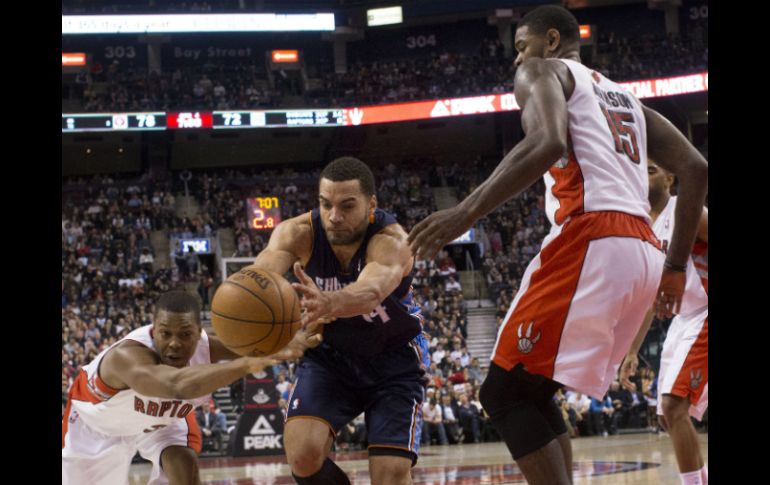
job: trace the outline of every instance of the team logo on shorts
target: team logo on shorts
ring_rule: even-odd
[[[693,369],[690,373],[690,386],[693,390],[697,389],[700,385],[703,377],[701,369]]]
[[[298,407],[300,403],[300,399],[299,398],[295,398],[293,401],[292,408],[294,410],[296,410]]]
[[[532,333],[534,322],[535,321],[531,321],[528,326],[526,332],[522,336],[522,329],[525,324],[524,321],[520,324],[517,331],[518,337],[518,349],[521,353],[526,354],[530,353],[533,349],[534,345],[538,342],[541,336],[541,331],[538,331],[536,336],[533,339]]]

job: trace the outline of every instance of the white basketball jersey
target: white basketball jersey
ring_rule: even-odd
[[[690,315],[700,313],[702,309],[708,306],[708,297],[707,290],[704,286],[705,283],[701,280],[701,276],[695,265],[692,257],[689,257],[687,262],[685,291],[683,296],[680,314],[685,318]],[[653,231],[661,242],[664,251],[667,249],[673,234],[675,218],[675,209],[677,197],[670,197],[666,206],[653,224]]]
[[[71,403],[72,409],[90,428],[109,436],[130,436],[152,431],[170,424],[180,419],[185,419],[189,413],[194,412],[195,407],[210,399],[209,395],[191,400],[178,400],[145,396],[130,389],[116,391],[111,389],[103,383],[98,375],[99,364],[108,351],[125,340],[134,340],[154,350],[155,348],[151,333],[152,325],[147,325],[130,332],[127,336],[103,351],[91,362],[82,368],[87,377],[87,390],[79,396],[74,396]],[[201,329],[201,337],[195,352],[187,365],[211,364],[210,356],[209,339],[205,331]]]
[[[560,226],[574,216],[588,212],[605,211],[617,211],[644,218],[649,222],[646,124],[642,106],[636,98],[623,88],[596,72],[575,61],[560,59],[553,61],[565,63],[575,79],[575,88],[567,104],[569,120],[567,153],[544,174],[546,190],[546,211],[552,226]]]

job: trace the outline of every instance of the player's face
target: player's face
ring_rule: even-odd
[[[194,354],[201,335],[200,324],[194,312],[181,313],[171,312],[164,310],[158,310],[155,319],[153,329],[153,338],[155,346],[163,364],[180,368],[185,367]]]
[[[546,36],[530,33],[527,24],[517,29],[514,40],[514,47],[518,53],[514,61],[515,66],[518,66],[527,59],[534,57],[539,58],[545,58],[547,53]]]
[[[662,169],[658,166],[650,159],[648,159],[648,172],[649,186],[648,199],[650,203],[654,205],[665,198],[669,195],[670,188],[673,182],[673,176]]]
[[[363,238],[367,229],[369,216],[376,207],[376,200],[375,196],[368,197],[361,191],[360,182],[356,180],[341,181],[335,182],[322,177],[319,186],[319,197],[321,221],[330,244],[339,246],[350,245],[360,242]]]

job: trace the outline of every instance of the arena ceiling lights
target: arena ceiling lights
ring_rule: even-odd
[[[399,24],[403,22],[403,14],[401,6],[397,6],[393,7],[371,9],[367,10],[367,26],[378,26],[395,24]]]
[[[265,32],[334,31],[335,27],[334,13],[316,13],[314,14],[172,14],[150,15],[80,15],[62,16],[62,35],[99,34],[143,34],[188,33],[241,32]]]

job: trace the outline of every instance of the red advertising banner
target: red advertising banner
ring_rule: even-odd
[[[708,91],[708,72],[704,72],[690,75],[669,78],[653,79],[618,83],[623,87],[632,93],[638,98],[662,97]]]
[[[512,93],[493,95],[446,99],[407,103],[345,108],[343,112],[343,125],[347,126],[415,120],[512,111],[520,109]],[[693,75],[618,83],[641,99],[645,98],[669,96],[708,91],[708,72]]]
[[[491,113],[518,110],[519,107],[512,93],[448,99],[396,104],[348,108],[343,110],[343,125],[360,125],[422,119],[438,118],[487,113]]]

